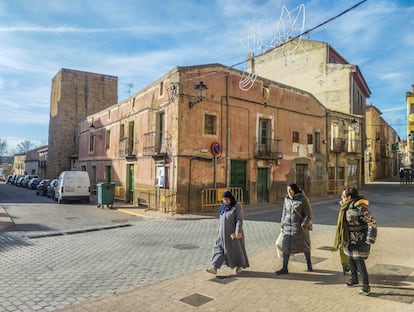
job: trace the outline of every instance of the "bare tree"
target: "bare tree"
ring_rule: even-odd
[[[0,156],[4,156],[2,155],[6,152],[7,148],[7,141],[5,140],[0,139]]]
[[[19,153],[23,153],[28,151],[35,147],[34,143],[29,140],[24,140],[26,141],[22,141],[19,145],[18,143],[17,148],[19,152]]]

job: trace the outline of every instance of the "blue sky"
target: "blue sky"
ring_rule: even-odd
[[[283,5],[291,12],[304,3],[305,9],[305,20],[304,31],[310,29],[362,1],[359,0],[313,0],[309,1],[251,0],[153,0],[149,1],[135,0],[0,0],[0,139],[6,140],[11,153],[21,141],[30,140],[37,146],[47,144],[48,133],[51,80],[61,68],[73,69],[118,76],[118,101],[140,90],[176,66],[182,66],[215,63],[231,66],[244,60],[247,53],[256,49],[245,44],[247,37],[269,46],[276,37]],[[412,90],[414,82],[414,5],[412,1],[367,0],[356,8],[308,34],[307,39],[327,42],[350,63],[359,66],[372,92],[372,97],[367,101],[380,109],[382,116],[402,137],[406,137],[406,114],[405,93]]]

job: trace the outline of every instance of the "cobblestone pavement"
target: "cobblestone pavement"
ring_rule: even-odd
[[[289,275],[277,276],[272,272],[280,266],[280,260],[276,260],[274,250],[270,249],[252,254],[250,268],[235,277],[229,269],[220,270],[217,278],[199,269],[189,273],[134,290],[115,294],[60,310],[65,312],[132,311],[169,311],[173,312],[194,311],[319,311],[335,311],[339,312],[360,311],[393,311],[397,312],[414,311],[414,277],[413,273],[414,253],[411,248],[406,248],[412,241],[414,230],[408,229],[382,228],[380,238],[367,262],[368,270],[370,274],[372,291],[369,296],[358,295],[359,287],[346,287],[344,283],[350,276],[344,276],[340,270],[338,253],[328,249],[326,244],[332,240],[333,228],[316,225],[312,236],[314,272],[306,272],[302,256],[295,256],[289,263]],[[170,267],[174,269],[172,262]]]
[[[289,275],[277,276],[273,273],[281,265],[274,248],[274,241],[279,229],[278,222],[258,221],[245,221],[246,244],[251,267],[235,277],[229,269],[221,269],[217,277],[202,271],[209,263],[217,222],[213,215],[195,216],[190,215],[178,216],[165,215],[161,217],[154,212],[146,212],[133,221],[112,226],[95,224],[93,228],[71,229],[54,231],[0,232],[1,285],[0,292],[0,311],[83,311],[87,312],[110,311],[247,311],[348,311],[414,311],[414,232],[413,228],[380,227],[378,239],[367,262],[372,291],[369,296],[358,295],[359,287],[347,288],[344,284],[348,277],[342,274],[338,254],[330,248],[333,239],[334,225],[315,224],[312,233],[312,257],[315,272],[306,272],[303,255],[296,255],[289,263]],[[0,216],[6,215],[0,205]]]
[[[185,220],[153,218],[109,227],[96,227],[90,230],[46,232],[0,232],[0,252],[2,272],[0,276],[0,311],[51,311],[112,294],[134,289],[202,269],[209,261],[217,223],[216,219]],[[264,249],[272,244],[273,237],[278,229],[278,225],[272,222],[246,222],[246,230],[249,234],[249,252],[254,253]]]

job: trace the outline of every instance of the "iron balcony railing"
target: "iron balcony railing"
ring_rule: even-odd
[[[350,140],[342,138],[340,138],[334,137],[332,143],[330,147],[331,152],[340,153],[361,153],[361,141],[359,140]]]
[[[167,153],[168,140],[162,136],[161,137],[159,132],[154,131],[154,132],[145,133],[144,135],[143,142],[143,155],[150,156],[158,155],[162,155]]]
[[[134,139],[127,137],[123,137],[125,138],[120,139],[119,146],[119,156],[124,157],[132,157],[136,156],[136,147],[135,140],[132,140]]]
[[[256,143],[254,153],[255,158],[267,159],[271,159],[275,160],[284,158],[283,157],[282,146],[282,140],[278,139],[265,139],[261,138],[261,139],[256,141]]]

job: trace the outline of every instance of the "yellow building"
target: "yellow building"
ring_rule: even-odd
[[[413,92],[406,92],[407,114],[407,144],[408,152],[411,153],[411,157],[410,162],[412,168],[413,160],[412,153],[414,153],[414,84],[413,86],[412,84]]]

